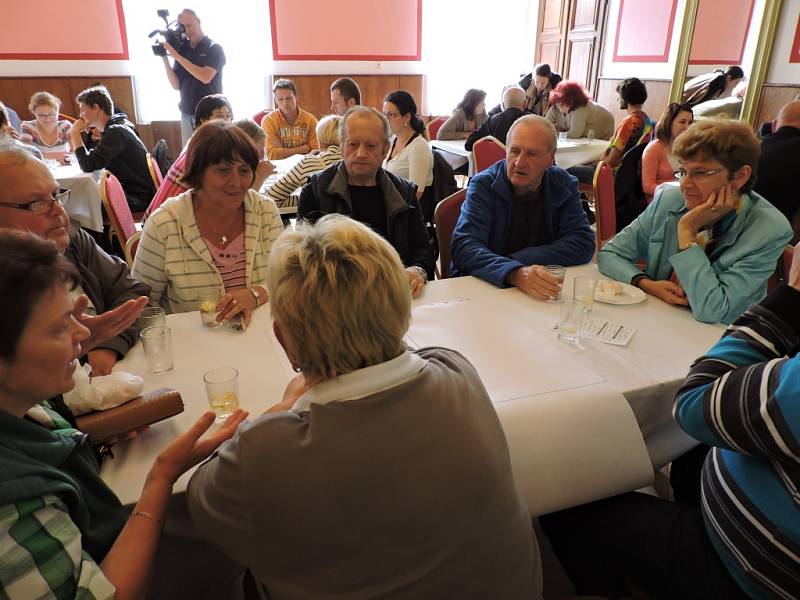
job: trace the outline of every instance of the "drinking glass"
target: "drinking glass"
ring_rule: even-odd
[[[217,311],[216,308],[220,298],[219,292],[216,290],[198,292],[198,308],[200,312],[201,320],[204,327],[212,328],[220,326],[221,323],[216,320]]]
[[[169,328],[165,326],[152,326],[143,330],[140,334],[145,354],[152,372],[159,373],[168,371],[173,368],[173,361],[171,332]]]
[[[589,277],[577,277],[574,279],[573,298],[575,301],[583,304],[587,314],[592,311],[595,291],[597,286],[597,280]]]
[[[561,301],[563,284],[566,272],[566,268],[562,266],[556,265],[548,265],[544,268],[549,274],[555,277],[559,280],[559,291],[557,295],[552,297],[548,299],[548,302],[556,303]]]
[[[139,321],[140,329],[144,330],[149,327],[158,326],[166,326],[165,312],[162,307],[147,307],[139,314]]]
[[[564,141],[562,140],[567,140],[567,132],[559,132],[558,135],[558,139]]]
[[[238,398],[239,393],[238,386],[238,371],[232,367],[222,367],[205,372],[203,378],[205,383],[208,400],[211,407],[215,412],[217,422],[222,422],[239,407]]]
[[[587,139],[590,140],[594,139],[594,130],[592,129],[588,129],[586,136]]]
[[[564,298],[561,303],[558,322],[557,336],[559,340],[578,344],[580,340],[580,330],[582,326],[584,318],[584,304],[568,298]]]

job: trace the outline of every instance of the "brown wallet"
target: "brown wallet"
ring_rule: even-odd
[[[89,435],[93,443],[101,443],[126,433],[163,420],[180,413],[185,409],[180,393],[176,390],[169,388],[161,388],[136,398],[116,407],[106,410],[94,411],[76,418],[78,428]]]

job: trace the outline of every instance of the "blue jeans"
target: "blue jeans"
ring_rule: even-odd
[[[181,131],[182,143],[185,148],[187,143],[193,132],[194,126],[194,116],[189,114],[181,113]]]

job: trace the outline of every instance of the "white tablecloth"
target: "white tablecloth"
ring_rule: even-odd
[[[65,210],[72,220],[82,227],[99,232],[103,231],[102,203],[98,184],[100,171],[84,173],[80,168],[73,154],[71,165],[59,165],[51,171],[60,186],[71,190],[69,202],[65,205]]]
[[[299,162],[304,158],[304,155],[299,154],[283,159],[270,160],[276,168],[274,173],[267,178],[259,191],[263,194],[269,196],[269,191],[278,179],[287,173]],[[283,215],[296,215],[297,211],[297,201],[299,198],[299,189],[293,192],[292,196],[294,200],[293,205],[279,208],[279,212]]]
[[[580,138],[581,139],[558,140],[556,154],[556,165],[564,169],[580,164],[595,162],[600,160],[608,144],[605,140],[590,139]],[[469,176],[475,175],[472,159],[472,153],[464,148],[465,140],[432,140],[430,143],[432,147],[443,151],[445,157],[454,169],[469,161]]]
[[[586,340],[581,348],[557,341],[553,329],[559,306],[534,300],[515,289],[500,290],[473,277],[429,282],[421,298],[415,301],[408,339],[412,344],[435,344],[459,350],[476,365],[491,394],[508,439],[517,485],[533,514],[541,514],[648,485],[654,470],[696,444],[675,426],[671,418],[672,394],[694,359],[704,353],[722,333],[722,327],[697,323],[687,309],[672,307],[652,297],[637,305],[615,306],[595,303],[593,315],[639,329],[626,348]],[[101,475],[126,504],[135,501],[155,455],[208,408],[201,374],[216,366],[233,365],[240,371],[240,404],[255,416],[280,399],[284,386],[293,373],[272,332],[268,306],[257,311],[249,331],[237,335],[225,329],[203,330],[197,312],[168,316],[175,347],[175,370],[159,375],[148,374],[142,350],[138,344],[116,368],[142,374],[147,390],[166,385],[180,390],[187,408],[183,414],[155,426],[135,440],[117,445],[114,459],[106,462]],[[598,273],[592,264],[569,269],[565,289],[571,289],[572,276]],[[187,474],[176,484],[176,493],[185,489]]]

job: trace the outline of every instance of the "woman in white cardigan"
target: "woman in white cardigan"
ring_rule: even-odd
[[[209,292],[216,293],[220,299],[216,308],[218,322],[240,314],[247,325],[253,311],[267,301],[265,284],[268,256],[273,243],[284,227],[274,202],[250,189],[261,152],[237,126],[216,119],[196,129],[187,149],[186,171],[182,180],[193,189],[166,201],[147,221],[134,262],[133,275],[151,287],[151,301],[164,307],[167,313],[198,310],[201,296]]]
[[[383,165],[385,169],[416,184],[417,188],[417,199],[421,198],[426,187],[433,183],[433,154],[425,135],[425,125],[417,114],[417,106],[413,97],[408,91],[398,90],[386,96],[383,106],[383,113],[388,119],[393,136],[391,140],[390,152]]]

